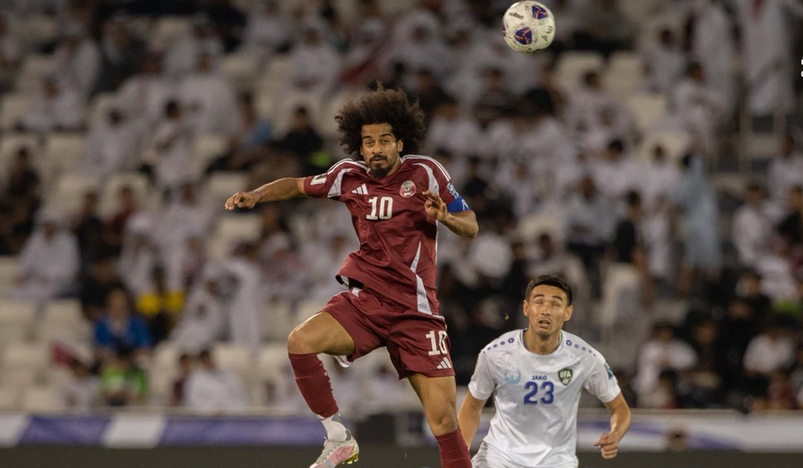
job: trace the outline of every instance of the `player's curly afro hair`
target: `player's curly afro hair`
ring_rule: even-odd
[[[362,140],[361,130],[363,125],[387,123],[391,126],[394,136],[404,143],[403,154],[417,154],[425,138],[426,128],[424,115],[417,101],[411,102],[404,91],[399,89],[385,89],[379,85],[377,90],[368,93],[359,99],[346,104],[335,118],[337,122],[340,135],[340,144],[345,148],[346,152],[359,158]]]

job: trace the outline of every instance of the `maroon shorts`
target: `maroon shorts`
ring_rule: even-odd
[[[449,354],[450,342],[446,332],[446,324],[444,318],[415,311],[367,290],[354,288],[337,294],[330,299],[323,310],[335,318],[345,329],[354,340],[356,348],[353,354],[347,357],[348,361],[352,361],[382,346],[386,346],[391,360],[401,379],[417,374],[433,377],[454,376],[453,365]]]

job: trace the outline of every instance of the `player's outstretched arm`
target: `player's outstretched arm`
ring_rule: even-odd
[[[282,178],[264,185],[252,191],[244,192],[238,192],[231,196],[225,203],[225,207],[228,211],[237,208],[251,209],[259,203],[264,202],[276,201],[299,197],[306,196],[304,188],[304,178]]]
[[[478,429],[482,410],[487,400],[476,399],[469,390],[461,406],[458,416],[458,421],[461,432],[466,444],[470,447],[476,433]]]
[[[616,457],[618,453],[618,443],[622,439],[629,429],[631,421],[631,412],[621,392],[616,397],[605,405],[611,416],[610,422],[611,430],[607,433],[603,433],[599,439],[594,445],[599,447],[602,458],[609,459]]]
[[[476,237],[478,230],[478,225],[474,211],[463,211],[455,213],[448,212],[446,204],[438,194],[428,190],[423,193],[427,198],[425,205],[425,210],[428,216],[435,218],[453,232],[461,236],[472,238]]]

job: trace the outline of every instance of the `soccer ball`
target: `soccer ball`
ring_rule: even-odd
[[[533,53],[546,48],[553,42],[555,34],[555,21],[552,12],[544,5],[535,1],[526,0],[515,3],[508,8],[503,17],[503,31],[505,41],[509,47],[515,51],[525,53]]]

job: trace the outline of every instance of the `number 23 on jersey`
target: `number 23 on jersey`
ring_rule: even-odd
[[[526,405],[530,404],[535,405],[539,402],[545,404],[550,404],[554,401],[554,397],[553,393],[554,389],[554,384],[549,381],[545,381],[541,382],[540,389],[542,392],[540,400],[537,396],[539,391],[539,383],[535,381],[529,381],[525,383],[525,389],[527,392],[524,397],[524,404]]]

